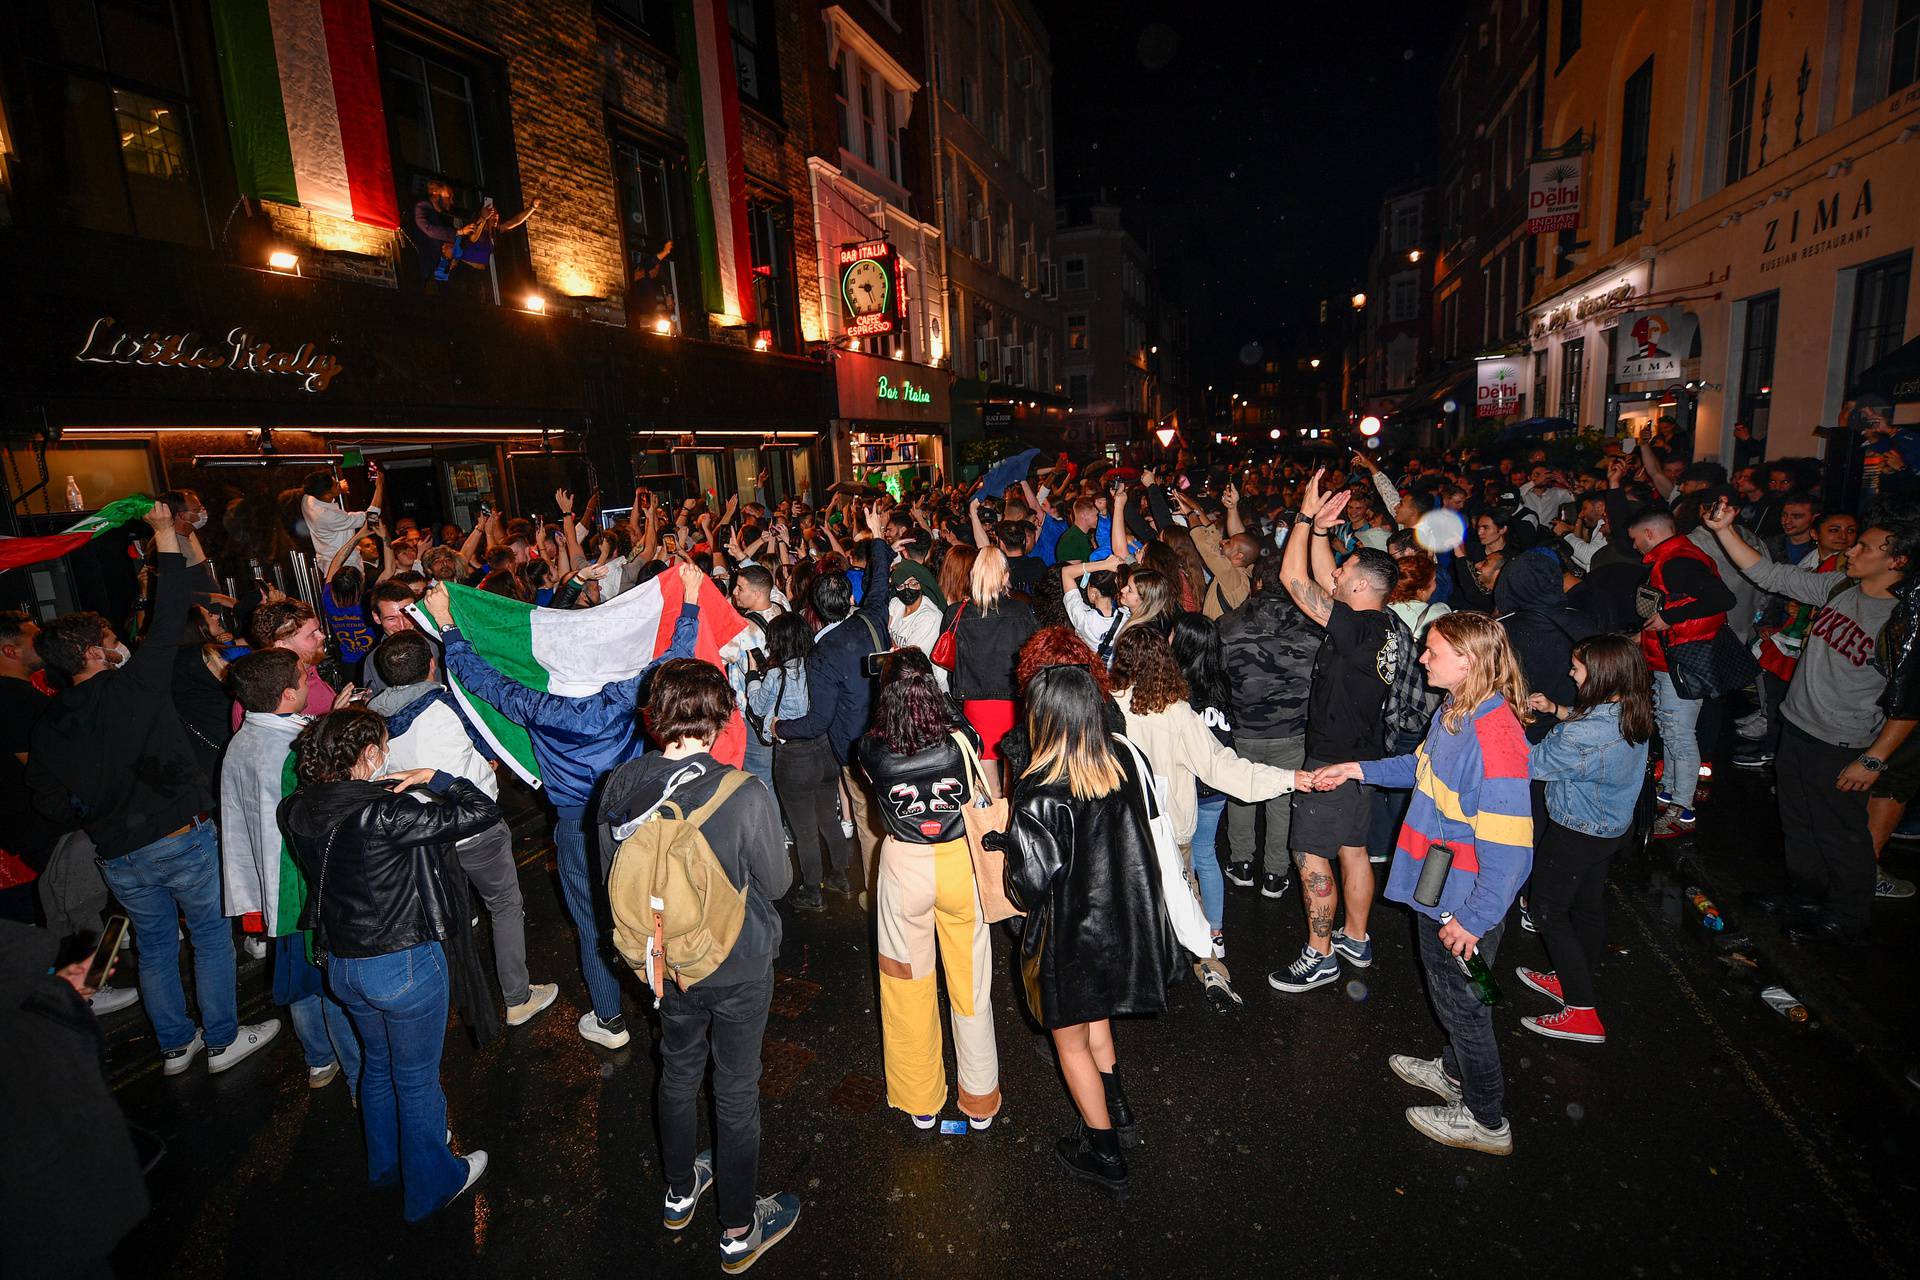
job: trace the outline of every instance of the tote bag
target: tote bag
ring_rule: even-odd
[[[992,924],[1023,914],[1012,904],[1005,891],[1005,853],[985,847],[984,838],[988,832],[1004,832],[1009,822],[1010,805],[1007,799],[991,799],[982,763],[971,742],[964,733],[956,730],[951,735],[959,748],[967,771],[972,800],[961,810],[984,921]]]
[[[1164,801],[1162,783],[1143,754],[1128,738],[1112,735],[1132,756],[1145,788],[1150,832],[1160,875],[1165,909],[1177,940],[1183,948],[1202,959],[1217,958],[1219,950],[1203,911],[1188,880]]]

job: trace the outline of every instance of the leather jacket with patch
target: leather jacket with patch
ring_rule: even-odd
[[[968,767],[950,732],[931,745],[908,756],[897,753],[871,731],[858,742],[857,760],[873,783],[882,822],[890,835],[905,843],[928,846],[966,838],[962,809],[973,800]],[[964,722],[953,727],[967,735],[977,751],[981,749],[978,734]]]

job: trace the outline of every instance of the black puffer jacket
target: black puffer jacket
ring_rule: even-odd
[[[1550,552],[1538,550],[1520,554],[1509,562],[1494,588],[1495,603],[1518,659],[1529,690],[1541,693],[1562,706],[1572,706],[1578,695],[1570,671],[1572,645],[1596,633],[1595,623],[1585,614],[1568,606],[1560,563]],[[1528,741],[1537,744],[1558,723],[1550,716],[1540,716],[1525,729]]]
[[[308,883],[309,897],[299,916],[300,927],[315,930],[318,947],[332,955],[357,959],[389,954],[431,941],[443,941],[466,927],[465,888],[451,845],[501,821],[497,804],[471,783],[439,773],[424,799],[418,792],[398,793],[377,782],[354,780],[304,786],[282,802],[278,816]]]
[[[1014,786],[1008,832],[989,839],[1006,850],[1006,890],[1012,901],[1026,913],[1021,944],[1021,971],[1030,1010],[1050,1029],[1128,1014],[1160,1012],[1166,1005],[1166,987],[1176,973],[1178,950],[1165,909],[1140,780],[1130,753],[1121,751],[1119,757],[1124,780],[1120,791],[1090,802],[1073,798],[1065,781],[1044,785],[1025,778]]]

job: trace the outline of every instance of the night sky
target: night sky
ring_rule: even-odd
[[[1159,258],[1185,296],[1193,324],[1193,361],[1200,380],[1229,378],[1248,343],[1283,352],[1305,340],[1319,297],[1347,292],[1361,280],[1385,189],[1430,168],[1438,81],[1462,19],[1458,2],[1385,0],[1310,5],[1292,0],[1189,0],[1179,3],[1132,0],[1036,0],[1051,36],[1059,195],[1106,192],[1151,229]]]

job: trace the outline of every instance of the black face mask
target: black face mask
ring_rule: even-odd
[[[922,591],[917,587],[911,590],[897,587],[894,592],[895,597],[899,599],[906,608],[913,608],[923,597]]]

